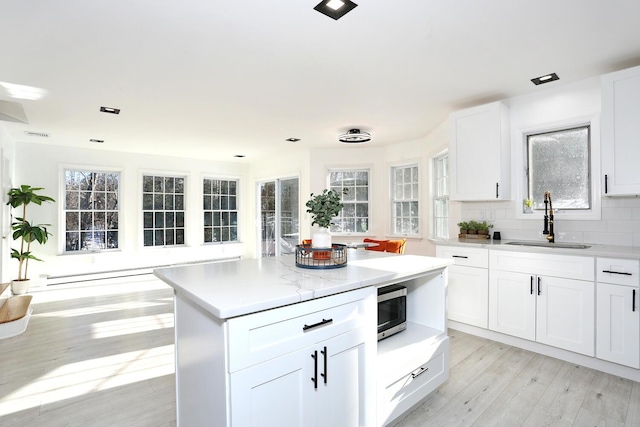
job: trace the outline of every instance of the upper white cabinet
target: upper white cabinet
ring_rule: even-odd
[[[609,196],[622,195],[640,195],[640,169],[637,165],[640,157],[640,120],[638,120],[638,111],[640,111],[640,66],[602,76],[602,111],[601,144],[604,194]]]
[[[450,191],[450,199],[462,201],[499,200],[510,200],[510,143],[509,112],[507,107],[499,102],[488,104],[455,112],[450,115],[451,134],[449,154],[451,174]]]

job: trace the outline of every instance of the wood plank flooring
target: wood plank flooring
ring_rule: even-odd
[[[0,427],[114,426],[141,427],[176,427],[173,343],[173,290],[149,275],[133,278],[107,280],[65,287],[57,286],[32,292],[34,313],[25,334],[0,341]],[[451,343],[450,379],[421,405],[396,423],[395,427],[436,426],[512,427],[553,426],[613,426],[640,427],[640,383],[631,381],[456,331],[450,329]]]

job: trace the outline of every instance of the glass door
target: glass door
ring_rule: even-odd
[[[262,257],[268,257],[289,254],[295,252],[295,245],[299,243],[299,178],[288,178],[259,182],[257,187],[259,226],[259,236],[258,241],[260,246],[259,250]]]

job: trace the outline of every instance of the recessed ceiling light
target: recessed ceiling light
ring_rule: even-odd
[[[100,112],[108,113],[112,114],[116,114],[116,115],[120,113],[120,109],[116,108],[100,106]]]
[[[97,143],[104,143],[104,140],[98,139],[90,139],[90,142]]]
[[[337,20],[346,14],[358,5],[349,0],[324,0],[314,7],[314,11],[315,10],[335,20]]]
[[[359,129],[351,129],[346,133],[338,136],[339,141],[345,143],[362,143],[369,142],[372,138],[370,133],[362,131]]]
[[[246,156],[244,155],[237,154],[233,156],[236,158],[243,158]]]
[[[550,74],[544,75],[530,80],[536,85],[538,85],[558,80],[560,79],[556,73],[552,73]]]
[[[287,139],[286,140],[286,141],[291,142],[297,142],[301,140],[298,138],[292,137]]]

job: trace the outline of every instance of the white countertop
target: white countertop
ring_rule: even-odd
[[[470,239],[451,239],[447,240],[432,240],[437,245],[458,246],[484,248],[494,250],[505,250],[518,252],[541,253],[550,253],[574,255],[640,259],[640,247],[606,245],[585,243],[591,247],[583,249],[560,248],[551,243],[544,247],[536,246],[529,246],[509,245],[508,243],[515,240],[507,240],[495,241],[490,239],[486,240]]]
[[[399,255],[359,249],[348,249],[348,263],[346,267],[331,269],[311,269],[296,267],[294,255],[270,258],[251,259],[155,269],[154,274],[159,278],[218,318],[225,319],[369,286],[381,284],[398,279],[406,279],[451,265],[452,260],[412,255]]]

